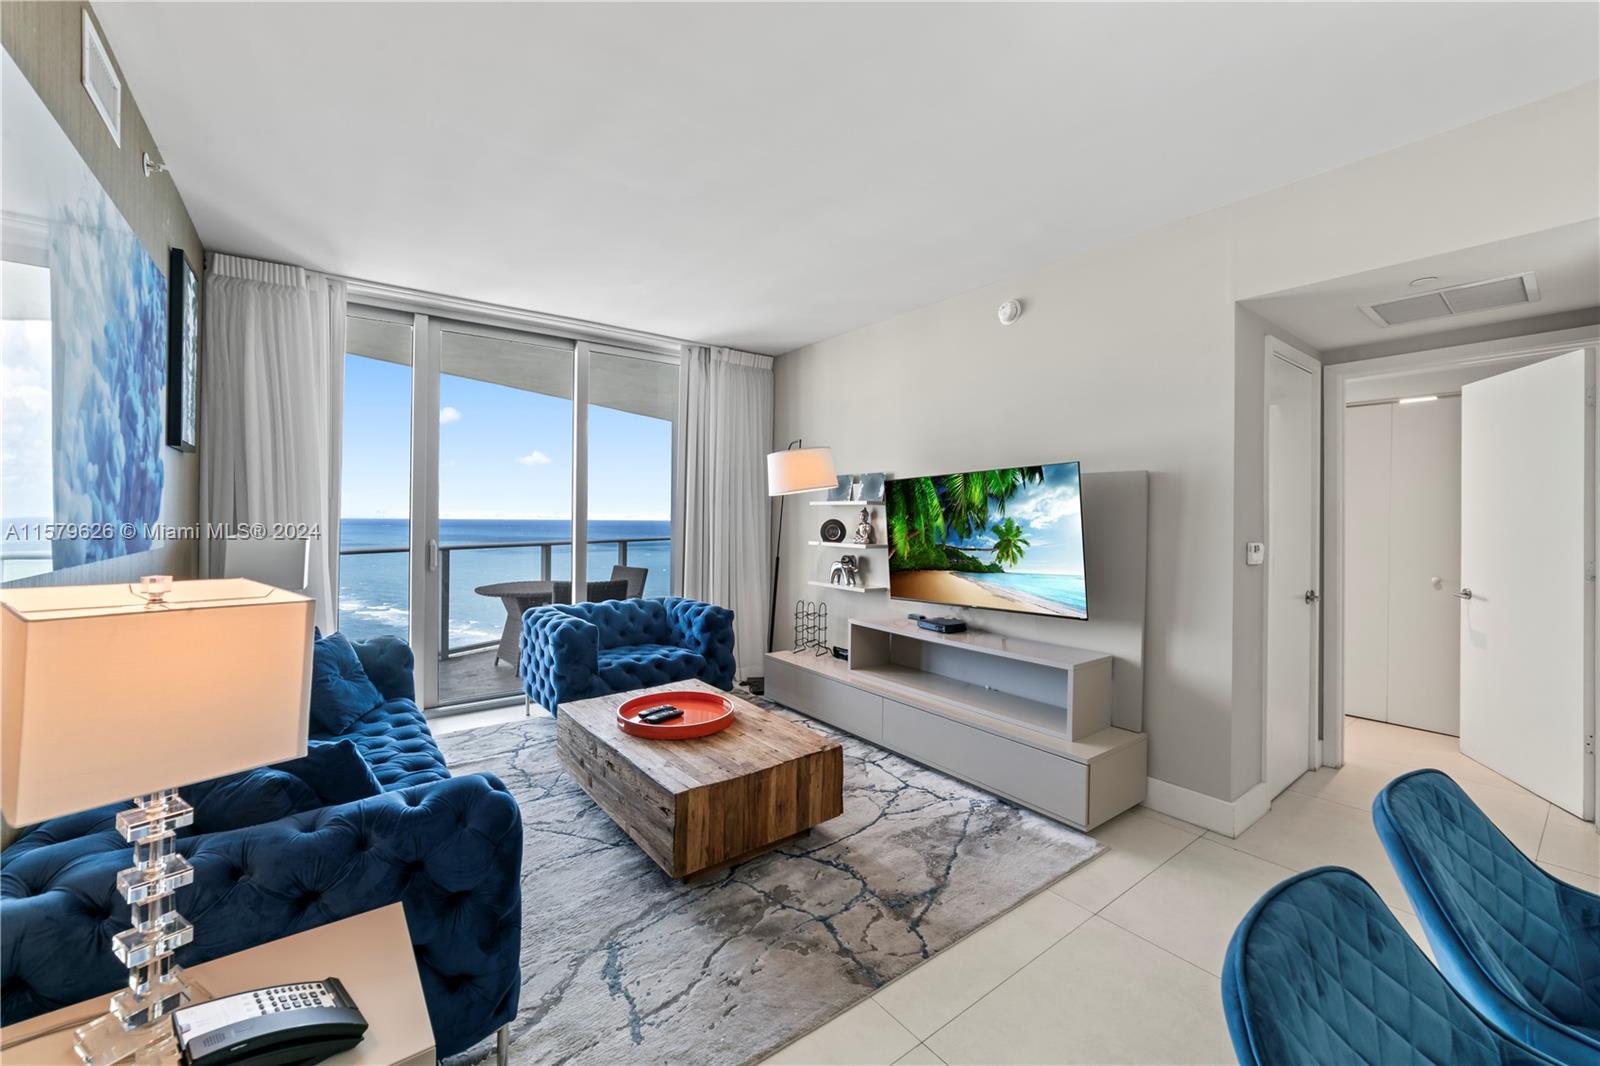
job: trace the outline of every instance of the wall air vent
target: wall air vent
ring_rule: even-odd
[[[82,83],[95,108],[104,121],[115,143],[120,147],[122,100],[122,86],[107,49],[85,7],[82,14]]]
[[[1378,326],[1384,327],[1407,324],[1434,318],[1448,317],[1535,302],[1540,298],[1535,274],[1529,272],[1501,278],[1455,286],[1360,307],[1361,311]]]

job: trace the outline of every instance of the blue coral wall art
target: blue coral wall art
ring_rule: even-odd
[[[164,480],[162,397],[167,343],[168,279],[8,56],[4,57],[5,260],[49,269],[50,394],[48,426],[41,417],[36,432],[50,436],[51,562],[55,569],[148,550],[161,509]]]

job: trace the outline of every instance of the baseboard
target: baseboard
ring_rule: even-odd
[[[1270,804],[1265,783],[1257,785],[1235,800],[1228,801],[1153,778],[1148,778],[1144,805],[1158,812],[1183,820],[1228,837],[1236,837],[1267,813]]]

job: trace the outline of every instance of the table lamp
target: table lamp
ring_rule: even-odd
[[[781,542],[783,526],[784,498],[788,495],[837,487],[837,479],[831,449],[824,447],[804,448],[801,440],[795,439],[784,450],[767,454],[768,494],[779,498],[778,526],[775,541],[771,599],[769,603],[769,628],[766,651],[773,650],[775,627],[776,599],[781,558]]]
[[[167,1015],[192,997],[172,953],[193,939],[194,927],[175,910],[174,892],[193,880],[193,870],[175,848],[175,830],[193,821],[193,809],[180,796],[178,787],[306,754],[307,744],[313,601],[302,595],[243,579],[174,582],[169,578],[146,578],[136,585],[57,586],[0,591],[0,802],[9,823],[23,825],[132,797],[134,806],[117,814],[117,828],[133,848],[134,865],[117,876],[117,889],[130,906],[133,927],[112,937],[112,950],[129,971],[127,988],[110,997],[110,1013],[76,1030],[76,1052],[87,1066],[177,1056]]]

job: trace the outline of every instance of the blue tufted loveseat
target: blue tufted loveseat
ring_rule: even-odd
[[[228,831],[180,835],[179,848],[195,868],[194,882],[178,892],[177,906],[196,926],[195,940],[176,954],[179,964],[193,965],[398,901],[403,903],[439,1055],[463,1051],[514,1017],[519,993],[521,821],[518,805],[498,779],[484,773],[452,778],[414,698],[411,651],[402,640],[380,638],[354,647],[382,702],[344,730],[382,788],[379,794]],[[118,805],[55,819],[33,827],[0,854],[0,1012],[7,1024],[112,991],[127,979],[110,950],[110,936],[129,925],[128,905],[115,893],[115,873],[131,864],[130,851],[113,826]]]
[[[735,673],[733,612],[729,609],[679,596],[606,601],[597,603],[546,605],[524,613],[519,670],[527,698],[555,715],[561,703],[695,678],[726,690],[732,687]]]

